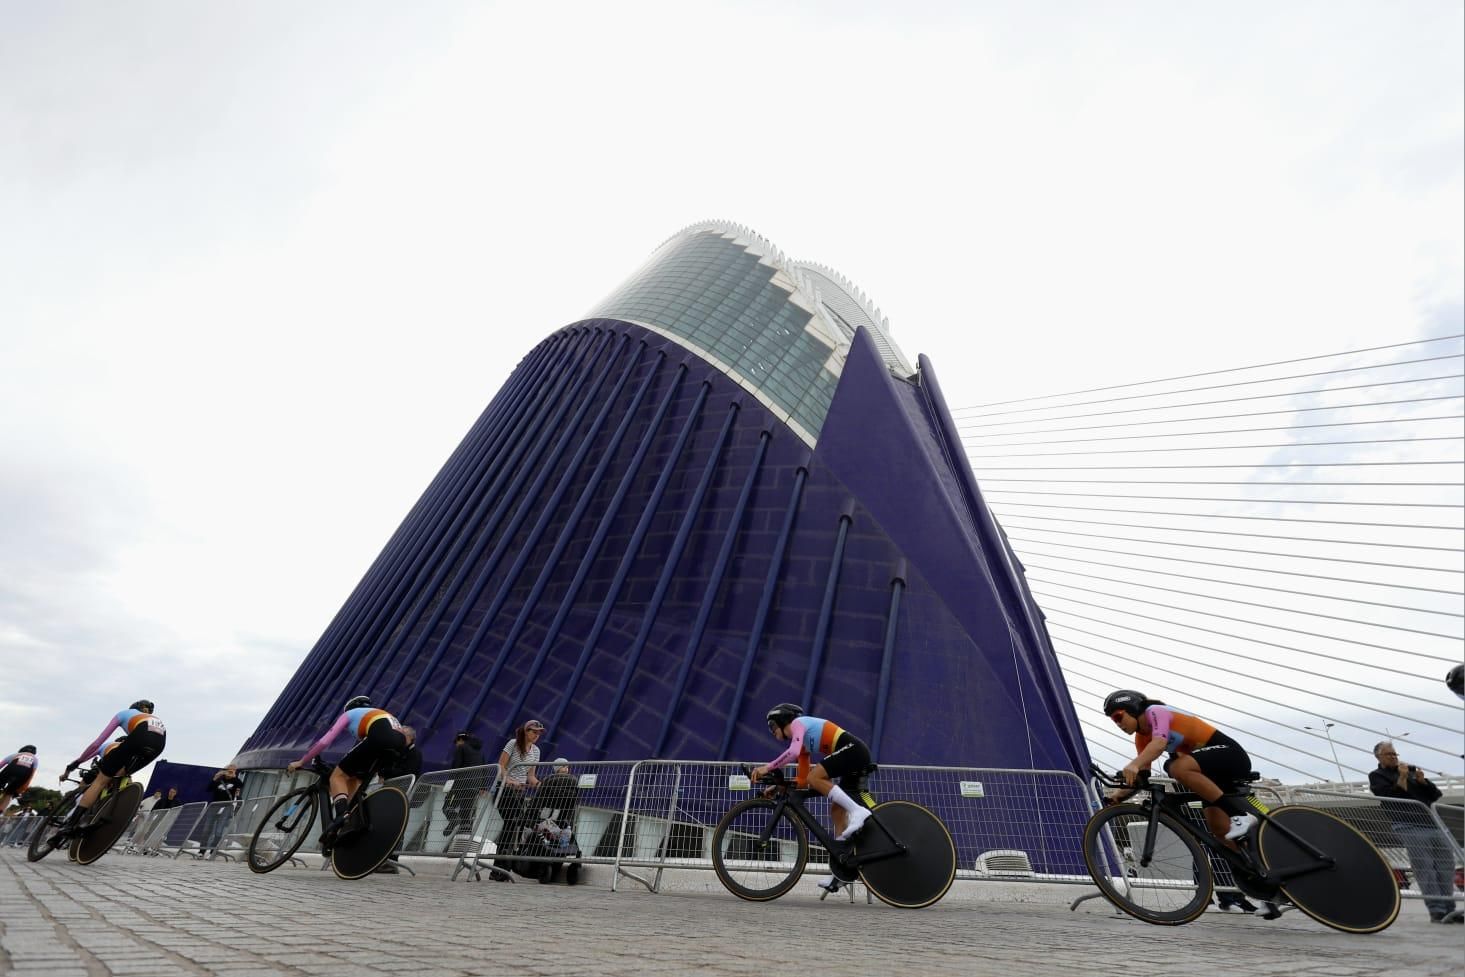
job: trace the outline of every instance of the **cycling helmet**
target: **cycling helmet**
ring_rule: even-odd
[[[1458,696],[1465,699],[1465,665],[1457,664],[1448,672],[1446,679],[1446,685]]]
[[[152,713],[155,709],[154,704],[151,700],[141,699],[136,701],[129,706],[130,709]]]
[[[1103,711],[1106,716],[1111,716],[1117,711],[1122,710],[1137,719],[1143,710],[1146,698],[1142,693],[1131,690],[1118,690],[1109,694],[1106,698],[1103,705]]]
[[[33,745],[27,745],[21,746],[17,753],[28,753],[34,755],[37,753],[37,747]]]
[[[356,708],[370,707],[372,704],[369,697],[364,695],[358,695],[347,701],[343,711],[349,711]]]
[[[776,728],[781,729],[794,719],[805,715],[802,707],[796,704],[788,703],[782,703],[769,710],[766,717],[770,728]]]

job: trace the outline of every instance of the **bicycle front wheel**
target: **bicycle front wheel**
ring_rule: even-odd
[[[874,807],[871,819],[854,839],[855,854],[861,858],[875,854],[897,842],[905,847],[905,852],[862,864],[859,870],[861,879],[877,898],[897,908],[922,908],[933,904],[944,896],[954,881],[957,865],[956,846],[944,822],[927,808],[910,801],[892,800]]]
[[[806,829],[786,808],[767,798],[757,797],[740,802],[727,812],[714,829],[711,841],[713,866],[719,879],[728,890],[740,898],[751,901],[768,901],[785,894],[796,884],[802,874],[808,859],[808,839]]]
[[[1150,812],[1135,805],[1116,805],[1097,812],[1085,827],[1083,850],[1086,864],[1096,885],[1111,903],[1136,918],[1159,925],[1180,925],[1198,918],[1210,902],[1214,885],[1208,857],[1203,848],[1169,813],[1160,812],[1156,823],[1152,859],[1147,865],[1141,864],[1150,826]]]
[[[62,811],[36,820],[41,822],[31,827],[32,832],[27,852],[27,861],[36,862],[44,858],[58,847],[51,844],[52,839],[58,834],[72,805],[65,805]]]
[[[258,874],[268,873],[289,861],[306,840],[315,822],[317,811],[317,790],[315,786],[308,786],[284,795],[268,810],[251,838],[246,858],[249,869]]]
[[[84,865],[90,864],[98,860],[109,851],[132,823],[142,799],[142,785],[130,782],[125,788],[115,791],[99,803],[98,809],[74,848],[77,863]]]
[[[1281,888],[1287,898],[1307,915],[1329,927],[1352,933],[1375,933],[1390,926],[1400,909],[1400,894],[1391,868],[1375,846],[1353,827],[1328,812],[1301,806],[1285,806],[1273,809],[1258,830],[1256,843],[1260,858],[1269,872],[1312,863],[1314,859],[1281,829],[1300,837],[1333,859],[1333,866],[1282,881]]]

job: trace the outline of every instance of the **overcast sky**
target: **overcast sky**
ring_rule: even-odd
[[[929,354],[953,407],[1403,341],[1462,330],[1462,238],[1462,6],[1455,0],[1384,3],[909,3],[553,3],[0,3],[0,662],[0,752],[37,741],[46,782],[129,700],[148,694],[170,726],[169,759],[210,764],[230,759],[453,447],[522,356],[547,334],[580,316],[681,226],[710,217],[747,224],[794,257],[832,265],[880,305],[907,355]]]

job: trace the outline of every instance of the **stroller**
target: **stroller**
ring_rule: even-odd
[[[566,884],[573,885],[579,882],[581,850],[574,836],[574,819],[578,802],[576,778],[569,774],[554,774],[541,781],[537,794],[526,806],[526,820],[528,824],[516,853],[520,857],[516,870],[519,875],[535,879],[544,884],[551,884],[562,878]]]

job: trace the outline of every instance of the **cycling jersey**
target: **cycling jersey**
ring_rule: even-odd
[[[72,767],[80,766],[86,759],[96,755],[103,742],[114,730],[121,729],[130,735],[141,732],[149,732],[161,735],[165,734],[166,728],[162,721],[150,713],[128,708],[117,713],[98,736],[72,763]]]
[[[1173,755],[1187,754],[1206,744],[1216,732],[1216,728],[1195,716],[1158,703],[1146,709],[1144,714],[1152,730],[1149,735],[1136,731],[1134,739],[1137,753],[1141,753],[1155,739],[1164,741],[1166,751]]]
[[[385,719],[393,731],[400,731],[401,725],[397,719],[384,710],[370,707],[359,707],[344,712],[329,729],[307,752],[298,762],[305,764],[320,754],[338,735],[349,728],[359,741],[366,738],[369,730],[376,723]]]
[[[832,721],[810,716],[803,716],[795,719],[789,724],[789,744],[782,754],[767,765],[769,770],[777,769],[797,759],[798,763],[797,783],[801,785],[806,783],[811,764],[811,756],[816,752],[825,756],[835,751],[836,744],[845,731]]]

